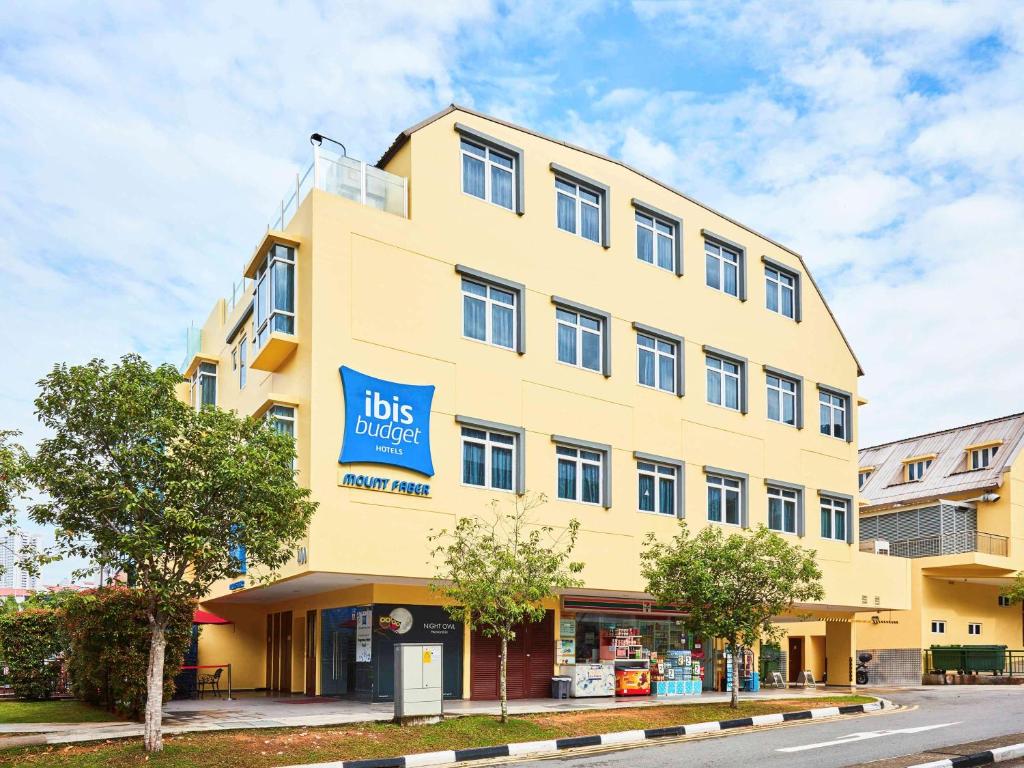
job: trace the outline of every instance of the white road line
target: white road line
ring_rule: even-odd
[[[894,735],[918,733],[959,724],[960,721],[907,728],[872,731],[852,733],[830,741],[777,749],[776,751],[787,753],[797,752],[833,746],[848,744],[864,740]]]

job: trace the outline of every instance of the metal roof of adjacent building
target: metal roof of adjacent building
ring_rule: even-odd
[[[861,509],[865,511],[912,503],[931,501],[964,492],[992,490],[1001,486],[1004,472],[1008,471],[1021,448],[1024,435],[1024,412],[1012,415],[861,449],[859,453],[860,468],[874,468],[859,492],[866,503]],[[976,470],[969,469],[967,447],[997,443],[999,447],[988,467]],[[933,456],[932,463],[919,481],[905,481],[904,463],[908,458]]]

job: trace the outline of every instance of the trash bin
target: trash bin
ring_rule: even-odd
[[[1002,674],[1005,667],[1006,645],[969,645],[964,647],[965,654],[964,671],[982,672],[987,671],[996,674]]]
[[[551,678],[551,698],[556,699],[565,699],[569,698],[571,678],[557,676]]]
[[[960,671],[966,669],[966,655],[962,646],[956,645],[944,646],[932,645],[930,649],[931,659],[931,666],[936,670],[945,671]]]

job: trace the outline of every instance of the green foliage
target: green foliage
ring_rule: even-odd
[[[789,543],[781,536],[760,525],[750,534],[736,533],[725,536],[720,526],[710,525],[692,537],[685,523],[681,522],[677,533],[670,542],[661,542],[649,533],[642,555],[642,570],[648,590],[658,602],[685,606],[689,612],[688,624],[701,634],[724,639],[736,655],[741,648],[752,648],[757,642],[776,642],[782,634],[772,619],[793,609],[794,604],[820,600],[824,597],[820,570],[815,560],[815,552]],[[735,706],[738,677],[734,675],[733,701]]]
[[[43,608],[27,608],[19,611],[0,614],[0,657],[9,669],[8,680],[17,696],[33,700],[49,698],[55,690],[60,679],[67,642],[63,621],[56,611]]]
[[[1024,602],[1024,571],[1017,574],[1013,583],[1002,590],[1001,594],[1009,599],[1011,603],[1020,603]]]
[[[78,698],[122,716],[138,719],[143,711],[147,693],[147,673],[150,638],[147,596],[140,591],[119,586],[113,586],[71,595],[62,609],[70,642],[69,675],[73,691]],[[178,672],[190,642],[194,602],[185,600],[170,608],[166,632],[167,644],[163,674],[165,702],[174,694],[173,679]]]

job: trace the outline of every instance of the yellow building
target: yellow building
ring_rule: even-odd
[[[296,437],[298,482],[310,487],[320,504],[303,547],[270,585],[256,585],[252,573],[215,587],[203,605],[234,623],[204,630],[199,663],[232,663],[236,687],[387,698],[391,691],[391,644],[397,639],[432,638],[445,643],[447,696],[496,697],[496,644],[447,619],[432,591],[428,535],[528,489],[548,495],[538,520],[561,529],[576,517],[583,526],[576,555],[585,562],[584,587],[552,601],[547,621],[521,632],[511,652],[510,695],[544,695],[559,656],[581,663],[605,655],[602,640],[618,628],[637,633],[648,651],[689,650],[701,663],[706,688],[722,675],[712,640],[688,633],[683,614],[654,606],[645,592],[638,559],[645,533],[671,537],[680,517],[697,529],[713,523],[736,530],[767,523],[816,551],[825,575],[826,599],[797,611],[831,619],[822,648],[831,682],[850,681],[861,612],[909,608],[909,560],[859,552],[855,509],[858,363],[801,256],[618,161],[454,105],[401,133],[375,166],[352,160],[330,140],[314,134],[314,163],[296,182],[242,271],[245,279],[190,338],[184,369],[192,400],[269,418]],[[795,673],[807,668],[802,654],[783,666]]]
[[[1024,565],[1024,458],[1020,457],[1024,427],[1024,413],[866,448],[860,451],[860,548],[909,559],[912,567],[912,610],[908,613],[881,615],[879,624],[867,626],[860,634],[861,647],[877,654],[870,667],[881,682],[920,682],[922,670],[922,650],[935,645],[1003,645],[1015,650],[1024,647],[1022,609],[1000,597],[1000,592]]]

